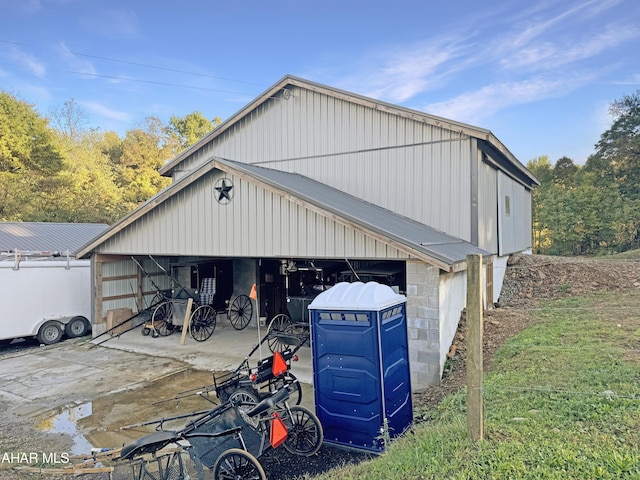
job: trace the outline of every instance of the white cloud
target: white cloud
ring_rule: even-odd
[[[508,70],[526,69],[533,70],[549,70],[591,58],[632,39],[637,38],[640,34],[640,30],[634,26],[611,24],[605,26],[596,33],[592,35],[585,33],[585,38],[577,38],[573,37],[562,42],[558,40],[554,43],[550,41],[543,41],[537,44],[529,45],[521,49],[513,50],[500,59],[499,64],[504,68]]]
[[[541,78],[493,84],[482,87],[474,91],[467,92],[449,100],[425,105],[422,110],[431,114],[454,119],[473,124],[478,124],[482,120],[505,108],[515,105],[528,103],[558,96],[574,89],[590,80],[587,76],[582,75],[569,79],[564,78],[552,79]]]
[[[59,51],[60,51],[64,61],[75,71],[87,75],[96,75],[96,70],[92,63],[89,61],[79,57],[72,52],[66,45],[64,42],[59,42]]]
[[[613,84],[622,85],[640,85],[640,73],[636,73],[628,76],[626,78],[612,82]]]
[[[84,101],[79,103],[89,111],[107,119],[114,120],[122,122],[131,122],[132,118],[130,113],[109,108],[103,104],[96,101]]]
[[[425,91],[435,89],[443,85],[447,77],[454,72],[467,68],[469,64],[476,61],[473,57],[468,55],[469,47],[464,44],[464,39],[441,37],[429,42],[425,42],[408,47],[393,47],[366,57],[361,63],[362,67],[357,76],[332,82],[347,90],[356,91],[366,96],[381,99],[392,102],[403,102]]]
[[[7,57],[38,78],[44,78],[47,69],[45,63],[41,62],[38,58],[25,52],[16,46],[12,46],[7,56]]]

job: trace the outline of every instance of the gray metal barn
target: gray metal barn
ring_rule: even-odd
[[[196,290],[202,278],[216,276],[218,302],[249,291],[253,282],[259,285],[260,317],[269,318],[288,309],[296,309],[316,283],[324,287],[342,280],[371,279],[386,283],[406,295],[413,389],[438,384],[466,297],[466,255],[480,252],[485,260],[486,306],[492,305],[498,298],[508,255],[531,249],[531,191],[539,182],[490,131],[367,98],[288,75],[193,146],[165,165],[160,173],[173,179],[173,184],[135,210],[77,253],[93,260],[95,284],[94,321],[99,324],[110,309],[143,307],[155,292],[152,282],[165,289],[170,286],[152,260],[180,276]],[[152,275],[144,276],[130,257],[135,256]]]

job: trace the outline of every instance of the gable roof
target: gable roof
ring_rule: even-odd
[[[465,261],[468,254],[476,254],[489,255],[489,253],[463,240],[426,225],[393,212],[300,174],[271,169],[254,165],[241,163],[217,157],[215,161],[219,164],[221,169],[227,171],[231,170],[238,174],[243,174],[293,196],[309,205],[316,207],[337,217],[344,222],[358,226],[391,242],[410,250],[412,254],[429,260],[446,270],[461,262]]]
[[[212,160],[170,186],[136,209],[79,251],[79,257],[85,256],[109,238],[214,169],[218,169],[227,173],[237,175],[252,183],[257,184],[302,203],[305,207],[330,216],[338,221],[366,232],[412,255],[447,271],[453,270],[456,264],[460,264],[465,261],[468,254],[488,255],[489,253],[465,241],[365,201],[310,178],[301,175],[233,161],[214,156]]]
[[[243,118],[263,104],[271,100],[280,92],[285,92],[292,87],[303,88],[398,116],[408,118],[432,125],[468,135],[479,140],[479,146],[485,153],[498,157],[496,161],[502,168],[511,169],[521,178],[525,178],[529,185],[538,185],[539,181],[508,149],[493,133],[489,130],[388,103],[314,82],[290,75],[286,75],[276,83],[193,145],[186,149],[159,169],[159,173],[164,176],[171,176],[172,172],[182,161],[226,131]]]
[[[72,255],[83,245],[107,229],[108,225],[102,224],[58,223],[32,222],[0,222],[0,252],[20,251],[62,253],[69,251]]]

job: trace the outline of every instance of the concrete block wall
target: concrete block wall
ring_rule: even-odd
[[[427,265],[421,262],[407,262],[406,267],[407,324],[408,328],[409,354],[411,372],[412,390],[418,391],[431,386],[438,385],[441,377],[440,353],[440,343],[439,280],[440,272],[437,267]]]

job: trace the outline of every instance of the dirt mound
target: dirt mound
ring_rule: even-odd
[[[600,292],[640,287],[640,262],[632,260],[615,260],[603,258],[557,257],[541,255],[527,255],[517,254],[509,258],[502,291],[497,307],[529,305],[540,299],[555,299],[564,297],[585,295]]]
[[[536,321],[531,310],[537,306],[539,300],[554,299],[636,288],[640,288],[640,261],[599,258],[561,257],[517,254],[510,257],[508,262],[501,294],[495,308],[485,311],[483,315],[484,322],[483,337],[484,363],[485,370],[490,367],[496,349],[512,337]],[[414,395],[414,405],[418,407],[435,408],[445,395],[457,391],[466,384],[466,354],[465,350],[466,320],[463,312],[449,355],[449,359],[440,385]]]

